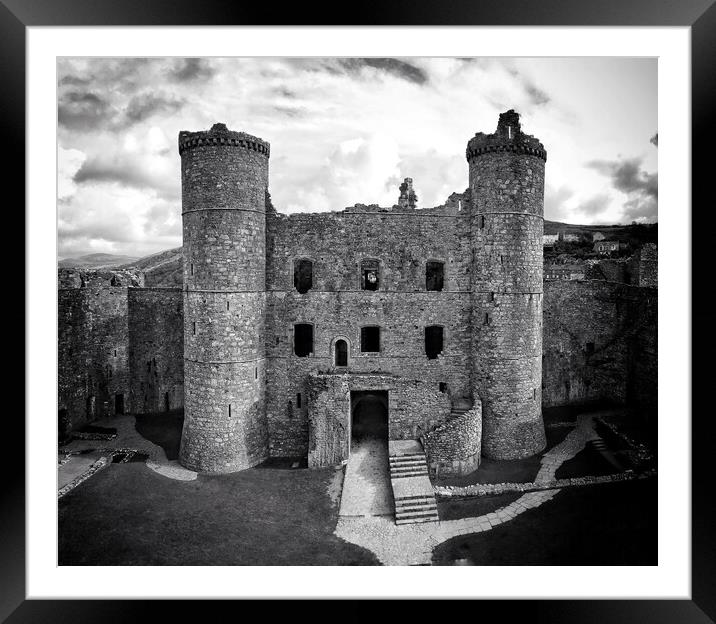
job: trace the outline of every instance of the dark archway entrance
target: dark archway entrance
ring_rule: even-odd
[[[388,391],[351,391],[351,433],[352,443],[367,440],[381,440],[387,447],[388,435]]]

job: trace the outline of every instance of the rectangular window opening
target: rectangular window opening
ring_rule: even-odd
[[[447,389],[447,383],[445,382],[439,382],[439,391],[442,393],[446,393]]]
[[[431,291],[442,291],[444,283],[444,263],[439,261],[428,261],[426,264],[426,290]]]
[[[313,326],[310,324],[296,324],[294,327],[294,353],[300,357],[310,356],[313,351]]]
[[[294,262],[294,286],[300,294],[304,294],[312,288],[313,266],[312,261],[305,259],[300,259]]]
[[[444,334],[442,326],[429,326],[425,328],[425,352],[428,359],[436,359],[443,350],[443,344]]]
[[[302,397],[301,393],[297,393],[296,398],[296,402],[297,408],[301,408],[302,404]]]
[[[380,278],[379,273],[379,260],[365,259],[361,263],[361,289],[374,291],[378,290]]]
[[[361,352],[380,352],[380,327],[376,326],[361,327]]]

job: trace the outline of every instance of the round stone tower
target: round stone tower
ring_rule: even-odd
[[[542,352],[543,232],[545,149],[536,138],[522,133],[518,114],[511,110],[500,115],[496,131],[492,134],[477,133],[468,143],[466,154],[469,165],[469,183],[471,199],[472,274],[472,348],[474,387],[483,403],[482,455],[496,459],[519,459],[542,451],[546,443],[541,407]]]
[[[215,473],[231,472],[251,467],[268,457],[264,358],[266,201],[268,185],[269,143],[247,134],[228,130],[224,124],[216,124],[207,132],[180,132],[178,142],[181,159],[184,271],[184,347],[185,415],[180,452],[180,463],[191,470]]]

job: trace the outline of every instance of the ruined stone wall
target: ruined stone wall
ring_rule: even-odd
[[[478,469],[481,458],[482,422],[482,405],[478,398],[473,408],[464,413],[445,422],[423,435],[421,441],[426,452],[428,467],[432,476],[463,475]]]
[[[426,210],[381,209],[363,206],[336,213],[283,215],[268,214],[267,313],[266,340],[267,369],[267,411],[272,455],[305,455],[308,441],[308,416],[305,402],[297,408],[299,392],[305,397],[308,376],[315,371],[333,372],[335,339],[342,338],[349,344],[349,372],[385,372],[426,383],[433,393],[439,393],[439,383],[446,383],[448,397],[470,396],[470,316],[468,220],[461,200],[454,199],[447,206]],[[396,415],[391,425],[391,438],[410,437],[426,420],[444,417],[439,414],[425,415],[419,391],[406,397],[404,417]],[[308,357],[297,357],[293,351],[293,324],[305,322],[314,324],[314,352]],[[293,262],[301,257],[313,260],[313,286],[306,294],[299,294],[293,283]],[[362,258],[380,259],[380,283],[378,291],[361,290],[360,267]],[[424,330],[427,325],[441,325],[444,329],[443,353],[433,360],[426,358]],[[445,275],[443,292],[426,291],[425,264],[428,260],[444,261]],[[377,325],[381,328],[381,353],[360,353],[360,326]]]
[[[142,283],[142,273],[129,271],[100,271],[61,269],[58,273],[58,408],[62,414],[60,427],[75,429],[100,417],[112,415],[124,402],[124,410],[128,411],[129,381],[128,342],[128,288]]]
[[[180,455],[181,464],[191,469],[207,472],[231,472],[255,465],[267,457],[267,437],[264,402],[265,233],[269,146],[262,140],[243,133],[229,131],[223,124],[216,124],[207,132],[180,132],[179,151],[181,156],[184,269],[184,298],[185,416]]]
[[[537,139],[521,132],[518,115],[512,111],[501,114],[496,133],[489,135],[479,133],[469,141],[467,151],[470,182],[473,256],[472,307],[473,356],[475,371],[475,394],[481,396],[483,409],[482,451],[485,456],[498,459],[516,459],[537,453],[546,445],[541,410],[542,297],[543,279],[543,215],[545,151]]]
[[[350,445],[351,425],[351,391],[377,390],[388,392],[388,439],[417,439],[443,422],[448,418],[451,405],[449,397],[440,391],[430,382],[390,374],[338,373],[308,373],[305,379],[306,396],[305,415],[311,426],[307,428],[307,450],[310,467],[335,465],[348,458]],[[301,449],[301,454],[306,454],[306,449]]]
[[[545,284],[544,310],[543,392],[543,406],[575,404],[598,400],[607,400],[653,410],[656,406],[657,326],[657,290],[601,281],[563,282],[549,282]]]
[[[182,408],[184,404],[184,375],[183,298],[181,288],[132,288],[128,292],[129,387],[129,411],[136,413],[155,413]]]

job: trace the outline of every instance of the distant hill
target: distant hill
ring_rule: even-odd
[[[183,276],[183,254],[182,247],[172,249],[134,260],[118,267],[122,269],[135,268],[141,269],[145,274],[145,286],[150,287],[158,286],[169,287],[181,287]]]
[[[135,257],[102,253],[95,253],[73,258],[66,258],[59,261],[58,268],[89,268],[93,269],[108,268],[113,268],[136,261]]]

